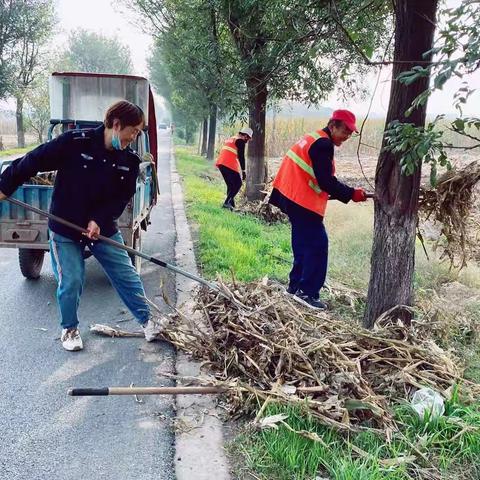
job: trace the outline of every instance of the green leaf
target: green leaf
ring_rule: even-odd
[[[437,172],[436,165],[434,162],[431,167],[430,174],[430,182],[431,186],[435,188],[437,183]]]
[[[460,131],[464,131],[465,127],[465,121],[461,118],[457,118],[452,124],[455,129]]]
[[[373,55],[374,49],[373,45],[368,45],[367,47],[366,45],[364,52],[368,59],[371,59]]]

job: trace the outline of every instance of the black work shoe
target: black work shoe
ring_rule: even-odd
[[[327,309],[327,305],[319,299],[314,298],[306,294],[301,290],[299,290],[295,293],[293,298],[308,307],[314,309]]]
[[[231,204],[225,203],[222,206],[222,208],[229,209],[231,211],[233,211],[233,206]]]

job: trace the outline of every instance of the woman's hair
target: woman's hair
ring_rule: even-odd
[[[139,106],[127,101],[123,100],[115,103],[109,107],[105,115],[104,123],[106,128],[112,128],[114,119],[118,119],[122,129],[127,126],[135,126],[145,122],[145,117],[142,110]]]

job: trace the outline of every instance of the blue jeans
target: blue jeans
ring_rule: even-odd
[[[53,270],[58,283],[57,292],[57,300],[60,311],[62,328],[76,328],[79,322],[77,313],[81,294],[83,289],[85,274],[84,259],[83,255],[85,244],[70,239],[50,231],[50,251]],[[150,308],[144,299],[145,293],[141,280],[133,265],[127,252],[100,241],[88,242],[90,251],[102,266],[111,283],[127,307],[140,324],[145,324],[150,316]],[[121,234],[118,232],[109,238],[124,244]]]
[[[292,226],[292,247],[294,258],[294,264],[289,276],[290,282],[289,286],[293,290],[301,289],[307,295],[318,299],[320,290],[323,286],[326,278],[328,259],[328,238],[322,218],[314,215],[308,216],[290,214],[289,219]]]

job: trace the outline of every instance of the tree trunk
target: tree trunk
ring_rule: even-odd
[[[210,109],[209,124],[208,136],[207,155],[207,160],[213,160],[215,153],[215,137],[216,133],[217,113],[217,109],[216,105],[211,105]]]
[[[16,116],[17,138],[17,145],[20,149],[25,147],[25,132],[23,114],[23,97],[19,94],[16,98]]]
[[[187,145],[191,145],[194,143],[195,131],[195,126],[193,122],[187,119],[185,126],[185,141]]]
[[[421,173],[421,166],[410,176],[402,175],[399,162],[400,155],[382,150],[385,143],[384,137],[376,171],[375,188],[376,192],[374,234],[371,262],[371,270],[366,312],[364,318],[364,326],[371,328],[378,317],[384,312],[397,305],[413,305],[413,284],[416,228],[418,215],[418,201]],[[426,105],[416,109],[409,117],[405,117],[405,113],[416,96],[429,87],[429,78],[424,77],[408,86],[401,84],[395,80],[402,71],[409,70],[415,65],[415,60],[431,60],[421,55],[431,49],[434,35],[437,0],[425,0],[421,2],[414,0],[397,0],[396,5],[395,44],[394,60],[399,61],[413,60],[412,63],[396,63],[393,68],[389,107],[386,120],[386,126],[395,119],[421,126],[425,125]]]
[[[265,135],[266,107],[268,92],[265,82],[260,82],[256,79],[247,82],[247,86],[250,100],[249,109],[249,124],[253,131],[253,136],[248,145],[247,178],[246,193],[247,199],[251,201],[256,200],[260,200],[265,196],[262,192],[265,185],[267,174],[265,160]]]
[[[201,154],[202,156],[206,156],[207,150],[207,146],[208,126],[208,118],[204,118],[203,122],[202,141],[201,150]]]

